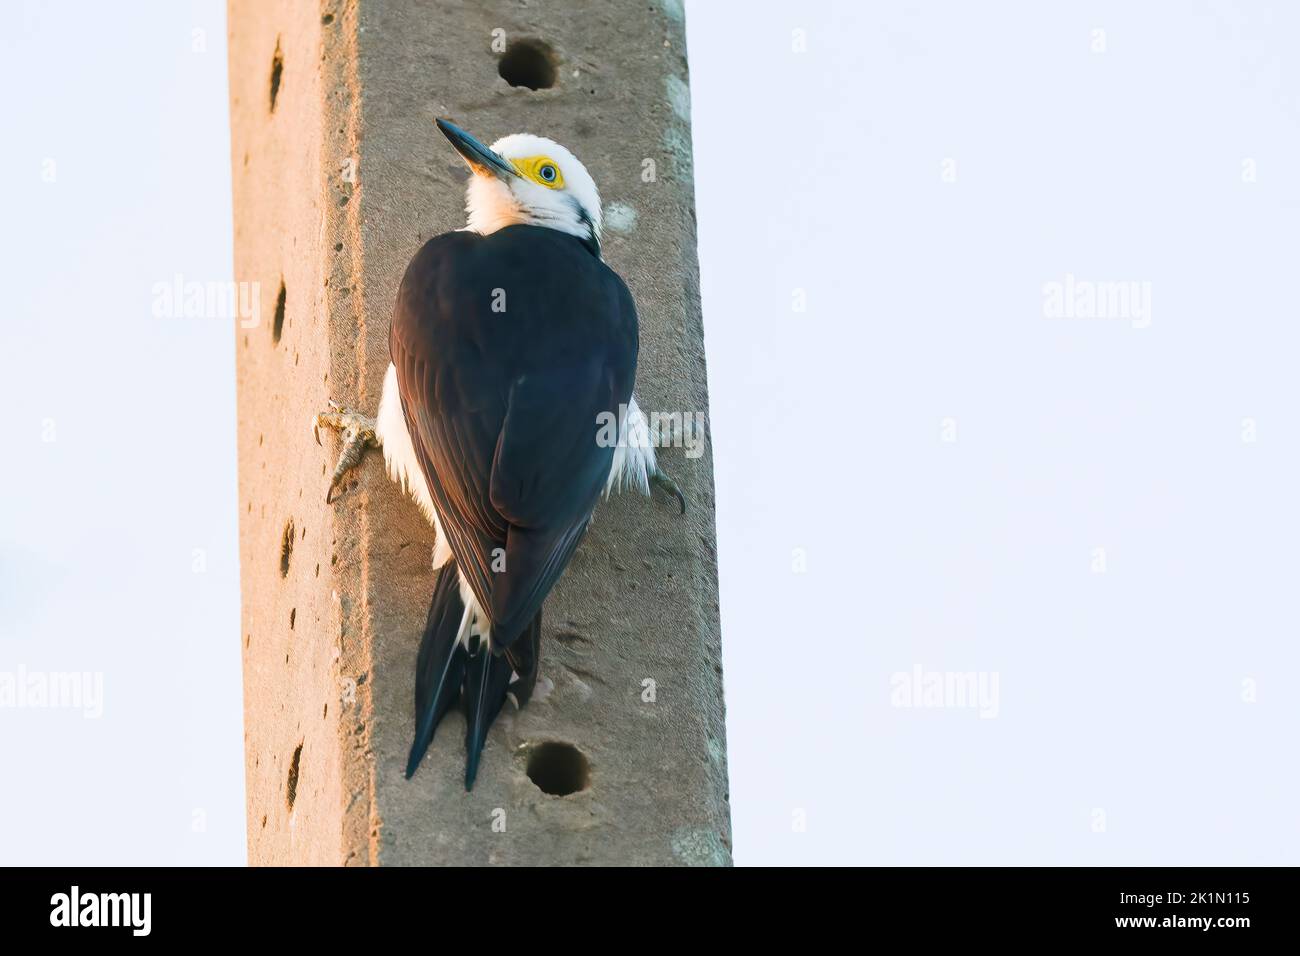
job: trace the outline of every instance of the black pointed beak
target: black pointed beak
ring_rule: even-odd
[[[485,146],[472,136],[452,123],[442,119],[437,119],[436,124],[476,175],[493,176],[504,178],[518,175],[517,171],[502,157]]]

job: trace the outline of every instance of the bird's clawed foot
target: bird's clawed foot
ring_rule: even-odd
[[[649,425],[649,435],[651,443],[656,449],[680,448],[686,446],[687,424],[683,419],[671,417],[663,418],[655,417]],[[656,465],[649,477],[652,490],[657,487],[676,500],[681,515],[686,514],[686,500],[679,486],[667,473]]]
[[[313,430],[317,444],[321,444],[320,428],[324,426],[341,431],[342,448],[327,491],[326,504],[332,503],[334,494],[345,474],[359,463],[368,449],[379,447],[380,443],[376,434],[376,420],[349,410],[330,399],[330,409],[317,415],[313,421]]]
[[[676,482],[661,469],[657,469],[650,475],[650,480],[653,487],[658,487],[677,501],[682,516],[686,513],[686,499]]]

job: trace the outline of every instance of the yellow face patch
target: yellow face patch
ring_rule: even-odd
[[[557,189],[564,189],[564,181],[557,164],[547,156],[533,156],[509,160],[519,173],[526,178],[548,188]]]

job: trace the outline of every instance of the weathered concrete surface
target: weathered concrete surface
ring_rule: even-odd
[[[321,143],[325,93],[320,68],[320,16],[311,10],[288,15],[294,4],[249,2],[229,7],[231,107],[236,279],[259,285],[261,313],[257,327],[237,329],[238,377],[240,533],[249,857],[255,864],[337,863],[350,852],[340,822],[340,808],[348,797],[341,743],[339,669],[332,656],[339,644],[340,606],[330,596],[336,586],[344,593],[350,583],[333,579],[331,559],[349,560],[358,550],[352,538],[336,539],[333,517],[321,504],[319,469],[329,452],[315,447],[306,424],[328,388],[323,378],[333,365],[329,319],[331,306],[323,286],[332,264],[326,237]],[[286,291],[283,328],[278,345],[272,340],[276,303],[282,281]],[[277,50],[284,65],[274,113],[270,108],[270,79]],[[296,752],[298,771],[291,804],[290,778]]]
[[[387,480],[373,455],[353,476],[354,488],[331,508],[322,503],[336,442],[316,448],[306,423],[329,397],[374,414],[388,357],[388,320],[395,291],[408,259],[429,236],[463,225],[465,169],[432,123],[445,115],[486,141],[521,129],[548,136],[573,148],[599,183],[610,220],[604,256],[627,280],[639,306],[642,343],[637,392],[647,410],[707,411],[696,257],[684,27],[678,3],[361,2],[275,3],[232,0],[230,13],[237,278],[262,281],[264,322],[239,336],[240,474],[250,861],[258,863],[486,864],[726,864],[730,853],[710,460],[667,451],[663,460],[691,501],[684,519],[664,500],[625,495],[600,506],[592,529],[546,607],[539,695],[520,713],[508,707],[492,730],[474,793],[462,789],[464,719],[451,714],[413,781],[401,776],[411,732],[414,658],[431,590],[432,529]],[[545,795],[524,772],[529,746],[548,739],[572,743],[591,761],[589,788],[565,797]],[[559,65],[553,89],[512,88],[499,76],[492,31],[548,43]],[[273,343],[271,311],[282,274],[286,285],[285,319],[279,345]],[[276,37],[284,60],[274,113],[268,107]],[[297,539],[281,576],[283,531],[292,518]],[[291,762],[301,743],[293,810],[286,799]],[[655,701],[643,700],[645,681],[654,681]]]

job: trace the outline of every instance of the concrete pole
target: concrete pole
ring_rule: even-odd
[[[237,277],[261,288],[262,323],[237,332],[242,593],[249,856],[253,864],[728,864],[730,844],[710,458],[669,449],[662,459],[690,501],[685,518],[668,501],[627,494],[600,505],[590,533],[545,608],[542,674],[534,700],[520,713],[508,704],[489,738],[475,791],[462,789],[464,719],[450,715],[414,780],[401,775],[412,732],[414,660],[432,589],[432,530],[370,455],[334,506],[323,503],[337,445],[332,432],[318,449],[308,424],[330,397],[373,416],[388,358],[389,315],[402,271],[423,240],[463,225],[465,169],[433,124],[447,116],[487,142],[515,130],[546,135],[570,147],[592,171],[606,204],[606,260],[628,281],[641,315],[640,402],[649,411],[705,412],[707,400],[697,269],[686,53],[682,9],[676,0],[491,2],[231,0],[229,7],[231,109]]]

